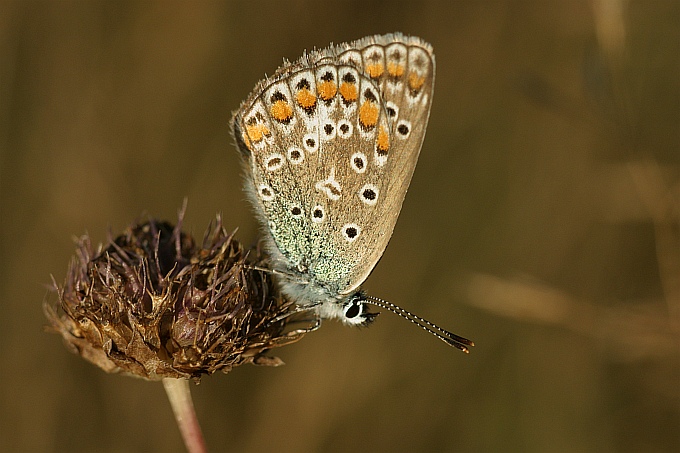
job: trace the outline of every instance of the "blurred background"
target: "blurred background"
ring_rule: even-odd
[[[0,5],[0,408],[0,451],[85,452],[185,451],[161,385],[103,372],[66,350],[59,336],[43,332],[42,304],[52,275],[61,283],[75,248],[72,237],[88,232],[95,241],[105,241],[108,229],[117,234],[142,213],[173,221],[185,195],[189,200],[185,229],[200,237],[217,211],[246,246],[257,241],[257,226],[242,192],[238,157],[229,134],[229,117],[265,73],[272,74],[285,58],[295,60],[306,49],[394,31],[420,36],[434,45],[437,64],[435,95],[423,151],[391,243],[365,287],[370,294],[385,298],[475,341],[471,355],[462,354],[387,312],[369,329],[352,329],[331,321],[296,344],[274,351],[287,365],[276,369],[247,366],[205,378],[191,390],[210,451],[481,451],[680,451],[680,2],[668,0],[365,2],[302,1],[190,2],[4,1]]]

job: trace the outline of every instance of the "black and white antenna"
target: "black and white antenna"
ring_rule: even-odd
[[[358,302],[373,305],[390,311],[413,323],[441,340],[449,345],[454,347],[466,353],[469,353],[469,348],[475,344],[470,340],[452,333],[438,326],[431,322],[408,311],[388,301],[371,296],[364,295]]]

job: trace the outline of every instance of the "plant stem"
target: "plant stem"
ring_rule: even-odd
[[[175,417],[186,447],[189,453],[207,453],[205,443],[198,420],[195,413],[189,386],[189,381],[185,379],[164,378],[162,381],[174,413]]]

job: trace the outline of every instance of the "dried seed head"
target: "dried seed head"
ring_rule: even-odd
[[[58,297],[56,303],[45,300],[44,309],[53,330],[61,334],[68,346],[83,357],[108,372],[122,372],[153,380],[165,378],[195,378],[220,370],[226,373],[235,366],[246,363],[276,366],[282,363],[279,359],[262,355],[269,349],[294,342],[318,326],[313,319],[299,319],[291,303],[284,300],[272,282],[269,273],[258,270],[254,266],[265,266],[258,249],[245,253],[233,236],[226,233],[219,216],[206,233],[201,247],[197,247],[191,237],[181,231],[182,211],[177,226],[152,220],[133,225],[103,248],[94,251],[88,235],[79,238],[77,253],[71,263],[63,286],[53,285]],[[292,330],[294,323],[304,323],[303,327]]]

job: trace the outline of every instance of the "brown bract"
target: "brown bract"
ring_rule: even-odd
[[[232,234],[227,234],[218,216],[205,235],[202,246],[198,247],[190,236],[181,232],[182,214],[177,225],[150,220],[132,225],[122,234],[95,251],[88,236],[81,237],[63,286],[54,285],[57,301],[45,300],[44,309],[53,331],[60,333],[71,350],[108,372],[121,372],[152,380],[167,378],[195,378],[220,370],[227,373],[235,366],[245,363],[275,366],[283,363],[280,359],[263,355],[267,350],[297,341],[305,333],[316,328],[315,319],[298,319],[292,304],[284,300],[272,282],[269,273],[254,269],[252,265],[265,266],[258,249],[245,253]],[[301,328],[291,329],[294,323],[303,323]]]

